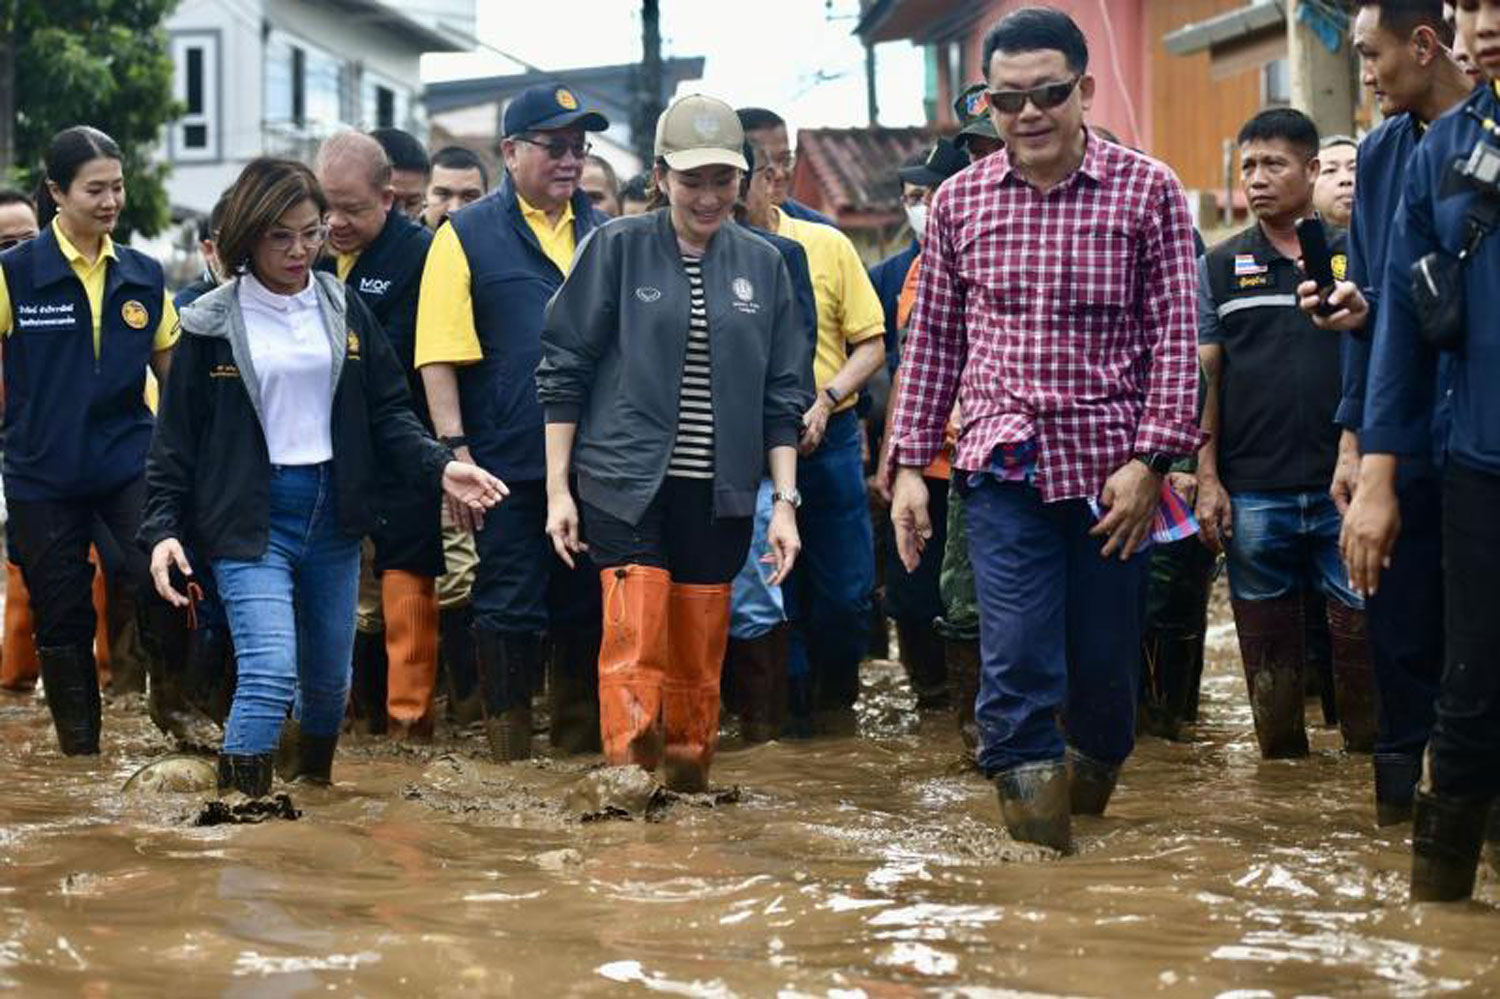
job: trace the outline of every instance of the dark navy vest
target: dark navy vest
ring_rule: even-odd
[[[63,254],[50,225],[35,239],[0,255],[12,311],[12,330],[4,340],[5,433],[4,484],[7,498],[24,501],[70,499],[111,492],[142,475],[154,421],[144,397],[145,377],[164,306],[164,274],[159,262],[116,243],[117,260],[107,262],[99,356],[94,355],[92,317],[86,291]]]

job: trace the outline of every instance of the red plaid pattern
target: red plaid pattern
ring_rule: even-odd
[[[944,444],[944,428],[957,396],[962,422],[954,463],[960,470],[983,471],[995,446],[1035,439],[1038,445],[1036,484],[1045,502],[1097,496],[1108,476],[1138,452],[1190,453],[1198,447],[1194,240],[1184,192],[1171,170],[1149,157],[1090,137],[1081,168],[1044,196],[1012,170],[1004,149],[945,182],[933,199],[923,251],[921,276],[901,366],[901,388],[892,428],[893,465],[925,467]]]

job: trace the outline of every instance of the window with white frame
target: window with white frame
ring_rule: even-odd
[[[270,124],[291,126],[309,132],[327,134],[355,122],[353,71],[348,63],[302,40],[279,31],[272,31],[266,41],[264,75],[265,120]]]
[[[392,81],[367,70],[363,77],[361,91],[361,118],[366,128],[396,127],[405,129],[409,123],[410,98],[406,90]]]
[[[220,58],[220,34],[216,31],[174,33],[171,39],[171,51],[174,68],[174,96],[185,111],[171,126],[169,148],[173,159],[184,162],[217,160],[221,157]]]

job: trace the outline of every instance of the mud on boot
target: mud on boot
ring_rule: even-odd
[[[473,631],[473,612],[470,604],[439,610],[439,646],[440,656],[445,667],[448,690],[448,708],[450,720],[458,726],[466,726],[482,720],[483,714],[482,696],[479,688],[477,656]]]
[[[1464,797],[1434,794],[1419,787],[1414,796],[1411,878],[1410,889],[1412,902],[1437,901],[1461,901],[1471,897],[1491,803],[1488,797]]]
[[[60,750],[66,755],[98,755],[102,720],[102,704],[94,655],[89,645],[39,647],[38,656],[46,700],[54,725]]]
[[[550,711],[549,743],[565,754],[598,753],[601,749],[598,691],[598,661],[601,636],[599,627],[575,625],[551,636],[549,641],[547,694]]]
[[[1120,770],[1119,765],[1106,764],[1069,747],[1067,751],[1067,764],[1071,814],[1079,815],[1102,816],[1114,791]]]
[[[323,786],[331,785],[331,769],[338,742],[338,735],[320,737],[307,734],[296,719],[288,718],[284,724],[274,761],[275,774],[286,783],[301,782]]]
[[[1072,853],[1070,789],[1067,764],[1062,760],[1020,764],[994,776],[1001,811],[1007,829],[1013,840],[1046,846],[1066,854]]]
[[[483,695],[484,729],[495,762],[510,762],[531,758],[532,726],[531,706],[532,682],[540,656],[538,636],[522,634],[505,635],[478,629],[475,634],[480,686]]]
[[[1378,698],[1368,638],[1366,616],[1363,610],[1348,607],[1334,598],[1327,601],[1327,616],[1331,646],[1332,676],[1337,707],[1337,719],[1346,750],[1352,753],[1373,753],[1377,732]]]
[[[1303,648],[1305,639],[1300,594],[1261,601],[1233,600],[1232,604],[1257,739],[1264,760],[1303,757],[1309,753],[1306,729]]]
[[[981,659],[978,639],[946,639],[947,681],[950,703],[955,713],[958,732],[968,755],[972,757],[979,745],[979,736],[975,713],[980,681]]]
[[[759,637],[751,639],[729,639],[725,658],[726,697],[740,718],[742,740],[747,743],[761,743],[780,738],[786,723],[788,697],[787,654],[789,625],[782,623]]]

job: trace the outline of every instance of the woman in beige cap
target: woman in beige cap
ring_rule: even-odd
[[[603,571],[604,635],[599,664],[602,738],[609,763],[662,767],[665,784],[676,790],[704,790],[718,732],[720,670],[728,635],[731,585],[749,550],[758,483],[769,464],[777,506],[767,537],[775,583],[786,577],[798,555],[796,453],[802,414],[811,403],[809,344],[796,315],[791,280],[775,248],[730,220],[745,170],[743,131],[732,107],[696,94],[676,101],[659,117],[654,180],[670,204],[647,214],[616,220],[590,234],[580,247],[571,273],[549,306],[537,379],[547,421],[548,533],[564,562],[586,549]],[[577,503],[568,485],[576,477]]]

